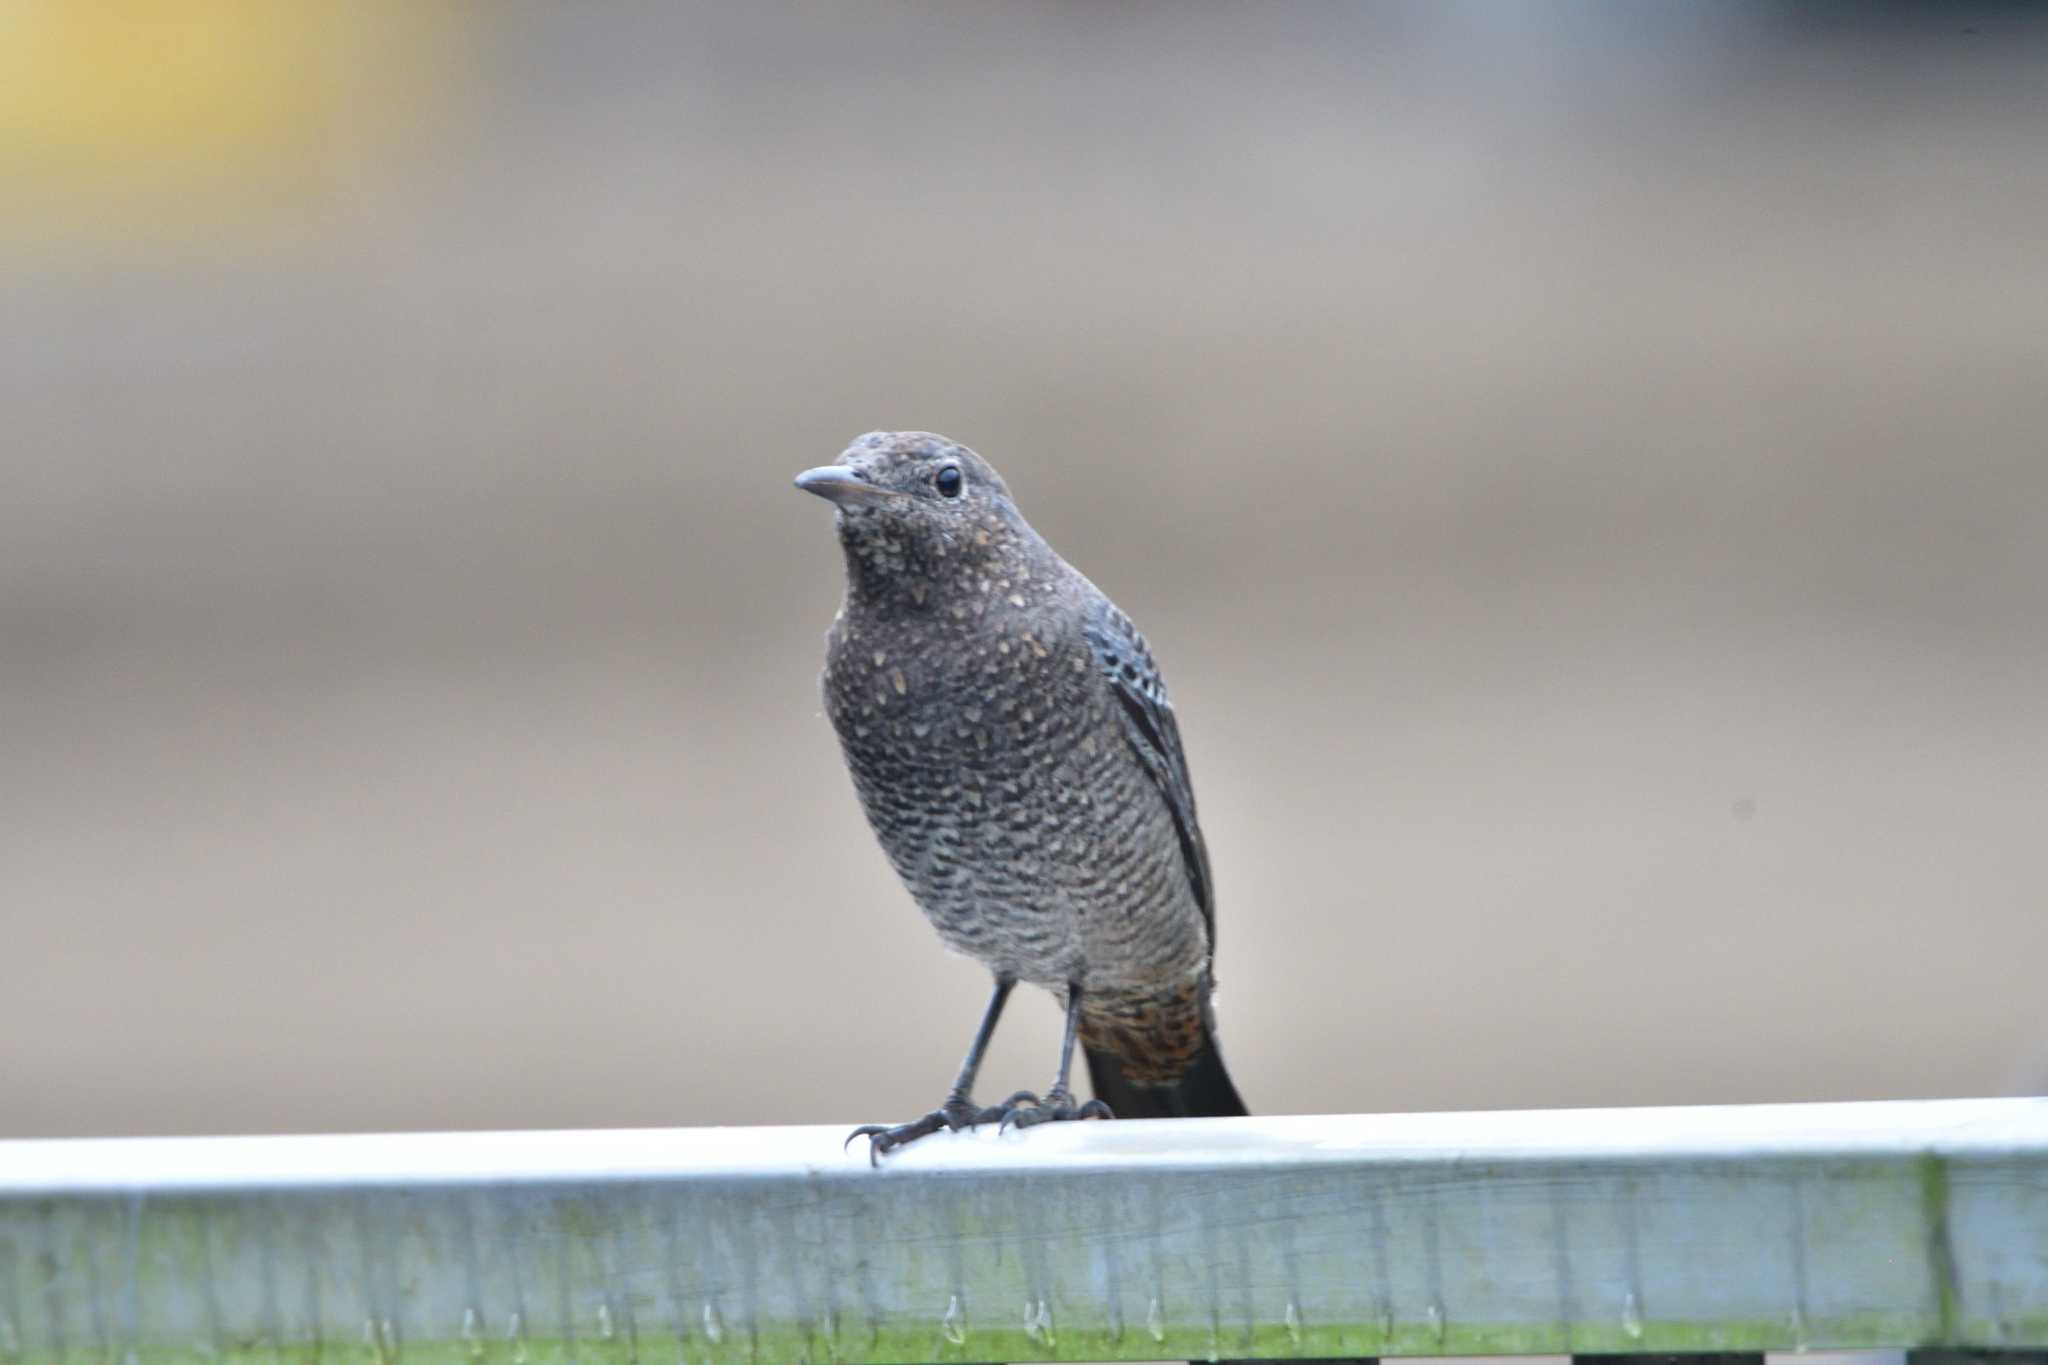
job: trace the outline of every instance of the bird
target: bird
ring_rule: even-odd
[[[1004,1128],[1087,1119],[1230,1116],[1248,1113],[1219,1053],[1214,1005],[1215,889],[1176,713],[1150,648],[1129,617],[1031,528],[996,468],[967,446],[932,432],[873,432],[856,438],[835,463],[802,471],[794,485],[831,503],[845,566],[844,600],[829,630],[821,690],[861,807],[888,860],[945,944],[988,968],[993,989],[951,1090],[937,1108],[907,1123],[860,1125],[873,1160],[932,1133],[994,1123]],[[1048,990],[1066,1014],[1056,1078],[1043,1095],[1025,1089],[987,1107],[972,1098],[984,1054],[1018,982]],[[1070,1079],[1076,1043],[1085,1056],[1094,1098],[1078,1101]]]

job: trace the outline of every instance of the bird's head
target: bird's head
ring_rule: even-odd
[[[982,565],[1038,541],[1014,507],[1007,488],[995,470],[971,449],[940,435],[921,432],[873,432],[856,439],[835,464],[809,469],[796,477],[795,486],[836,504],[838,529],[855,587],[876,594],[911,591],[921,604],[932,588],[961,575],[982,573]]]

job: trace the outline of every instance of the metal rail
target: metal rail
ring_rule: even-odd
[[[1905,1103],[1107,1123],[933,1138],[871,1170],[862,1149],[841,1152],[842,1128],[0,1142],[0,1365],[66,1364],[636,1365],[646,1362],[924,1362],[1771,1350],[2048,1346],[2048,1100]]]

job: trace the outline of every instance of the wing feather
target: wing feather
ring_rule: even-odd
[[[1087,620],[1086,633],[1104,676],[1121,708],[1125,739],[1163,798],[1173,819],[1191,889],[1203,918],[1211,954],[1216,949],[1212,881],[1205,844],[1197,821],[1195,801],[1177,723],[1165,684],[1144,640],[1128,617],[1105,599],[1099,601]]]

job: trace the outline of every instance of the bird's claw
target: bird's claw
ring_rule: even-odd
[[[844,1146],[850,1146],[855,1139],[866,1138],[870,1141],[870,1165],[879,1165],[880,1157],[886,1153],[951,1125],[945,1110],[935,1110],[911,1122],[895,1125],[868,1124],[857,1127],[849,1135]]]
[[[1004,1111],[999,1108],[979,1108],[964,1096],[953,1095],[941,1107],[907,1123],[892,1125],[867,1124],[857,1127],[849,1135],[843,1147],[860,1138],[869,1138],[871,1163],[877,1166],[882,1155],[942,1129],[956,1132],[982,1123],[998,1121]]]
[[[1021,1096],[1025,1103],[1010,1103],[1000,1123],[1000,1131],[1006,1131],[1012,1127],[1025,1128],[1051,1122],[1076,1121],[1088,1119],[1113,1119],[1114,1114],[1105,1102],[1095,1098],[1077,1105],[1073,1094],[1056,1088],[1042,1100],[1030,1095]]]
[[[878,1166],[881,1156],[944,1128],[953,1132],[993,1123],[1003,1132],[1013,1127],[1024,1128],[1049,1122],[1114,1118],[1112,1110],[1099,1098],[1077,1105],[1071,1093],[1055,1089],[1042,1099],[1033,1092],[1020,1091],[999,1104],[980,1109],[963,1096],[950,1097],[943,1106],[915,1120],[897,1125],[867,1124],[855,1128],[846,1139],[845,1146],[860,1138],[869,1139],[871,1164]]]

